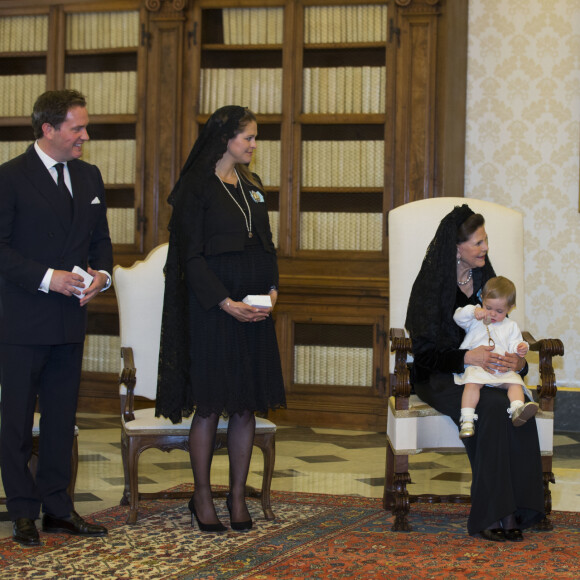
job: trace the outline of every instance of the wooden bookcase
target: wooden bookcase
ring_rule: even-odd
[[[91,139],[84,147],[83,159],[99,166],[105,182],[109,222],[116,260],[131,261],[143,251],[143,228],[138,217],[145,202],[141,175],[143,140],[143,115],[138,104],[142,97],[143,58],[144,50],[140,40],[143,12],[139,2],[105,2],[55,4],[32,7],[0,7],[0,25],[14,32],[13,38],[6,40],[0,55],[0,67],[4,77],[34,74],[44,78],[41,84],[25,79],[24,86],[9,93],[17,97],[25,96],[17,115],[0,116],[0,143],[5,157],[10,158],[25,150],[33,139],[30,123],[30,114],[34,100],[43,90],[68,87],[79,89],[87,97],[90,119],[89,134]],[[89,323],[83,366],[83,395],[90,393],[100,396],[102,382],[114,384],[119,363],[119,332],[114,293],[110,292],[98,297],[90,306]]]
[[[46,47],[26,54],[0,52],[1,70],[45,74],[47,89],[109,73],[134,74],[135,108],[91,111],[91,136],[95,142],[133,141],[134,150],[133,182],[122,179],[107,183],[108,206],[118,211],[121,243],[115,243],[115,261],[127,266],[167,239],[170,210],[166,200],[200,128],[214,109],[227,103],[249,106],[258,116],[259,138],[254,168],[264,181],[281,274],[276,320],[289,407],[272,415],[281,423],[383,430],[386,420],[388,300],[388,210],[405,202],[428,197],[463,193],[467,17],[466,2],[455,0],[144,0],[94,1],[6,0],[0,18],[15,15],[42,15],[48,26]],[[132,46],[82,45],[72,43],[71,25],[85,14],[117,15],[127,12],[137,13],[138,29]],[[81,389],[81,409],[116,410],[117,392],[115,372],[86,371]],[[106,336],[111,349],[118,331],[114,293],[108,292],[90,305],[90,333],[99,340]],[[17,140],[29,130],[28,116],[0,117],[0,142]],[[93,160],[102,168],[104,151],[98,149]]]

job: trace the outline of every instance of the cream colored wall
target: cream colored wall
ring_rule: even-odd
[[[580,81],[580,0],[469,0],[467,132],[465,195],[503,204],[523,212],[525,229],[526,309],[527,329],[536,337],[560,338],[564,342],[565,356],[557,362],[556,374],[558,386],[580,388],[580,226],[579,201]],[[537,382],[537,369],[530,374],[530,384]]]

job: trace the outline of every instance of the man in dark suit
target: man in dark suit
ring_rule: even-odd
[[[104,185],[98,168],[80,160],[83,143],[88,140],[87,127],[89,120],[84,97],[75,90],[47,91],[36,100],[31,120],[36,142],[23,154],[0,166],[0,368],[1,402],[0,467],[15,541],[27,546],[40,545],[40,538],[34,522],[43,510],[42,528],[44,532],[94,536],[106,535],[105,527],[88,523],[76,513],[67,491],[71,476],[71,458],[87,316],[87,303],[110,284],[112,265],[112,248],[106,216]],[[33,417],[37,401],[41,412],[38,468],[35,480],[28,467],[32,446]],[[76,265],[93,276],[92,284],[80,274],[71,272]]]

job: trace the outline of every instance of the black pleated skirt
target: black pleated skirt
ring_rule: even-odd
[[[278,345],[272,316],[259,323],[242,323],[216,306],[208,310],[204,310],[191,292],[189,302],[189,325],[191,356],[190,374],[192,397],[197,413],[204,416],[214,413],[229,415],[245,411],[265,412],[269,409],[284,407],[286,402]],[[242,252],[236,252],[206,257],[208,266],[229,290],[229,298],[240,302],[247,294],[268,294],[273,278],[275,256],[263,250],[262,245],[250,245]]]

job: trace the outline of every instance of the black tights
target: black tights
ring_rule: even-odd
[[[195,414],[190,431],[189,450],[195,486],[194,497],[194,504],[199,520],[207,524],[218,523],[218,519],[212,499],[210,478],[211,466],[215,445],[216,431],[220,416],[214,413],[205,418]],[[252,452],[255,429],[255,416],[250,410],[230,416],[228,424],[227,444],[230,467],[229,475],[232,516],[233,521],[247,521],[250,517],[245,501],[245,489]]]

